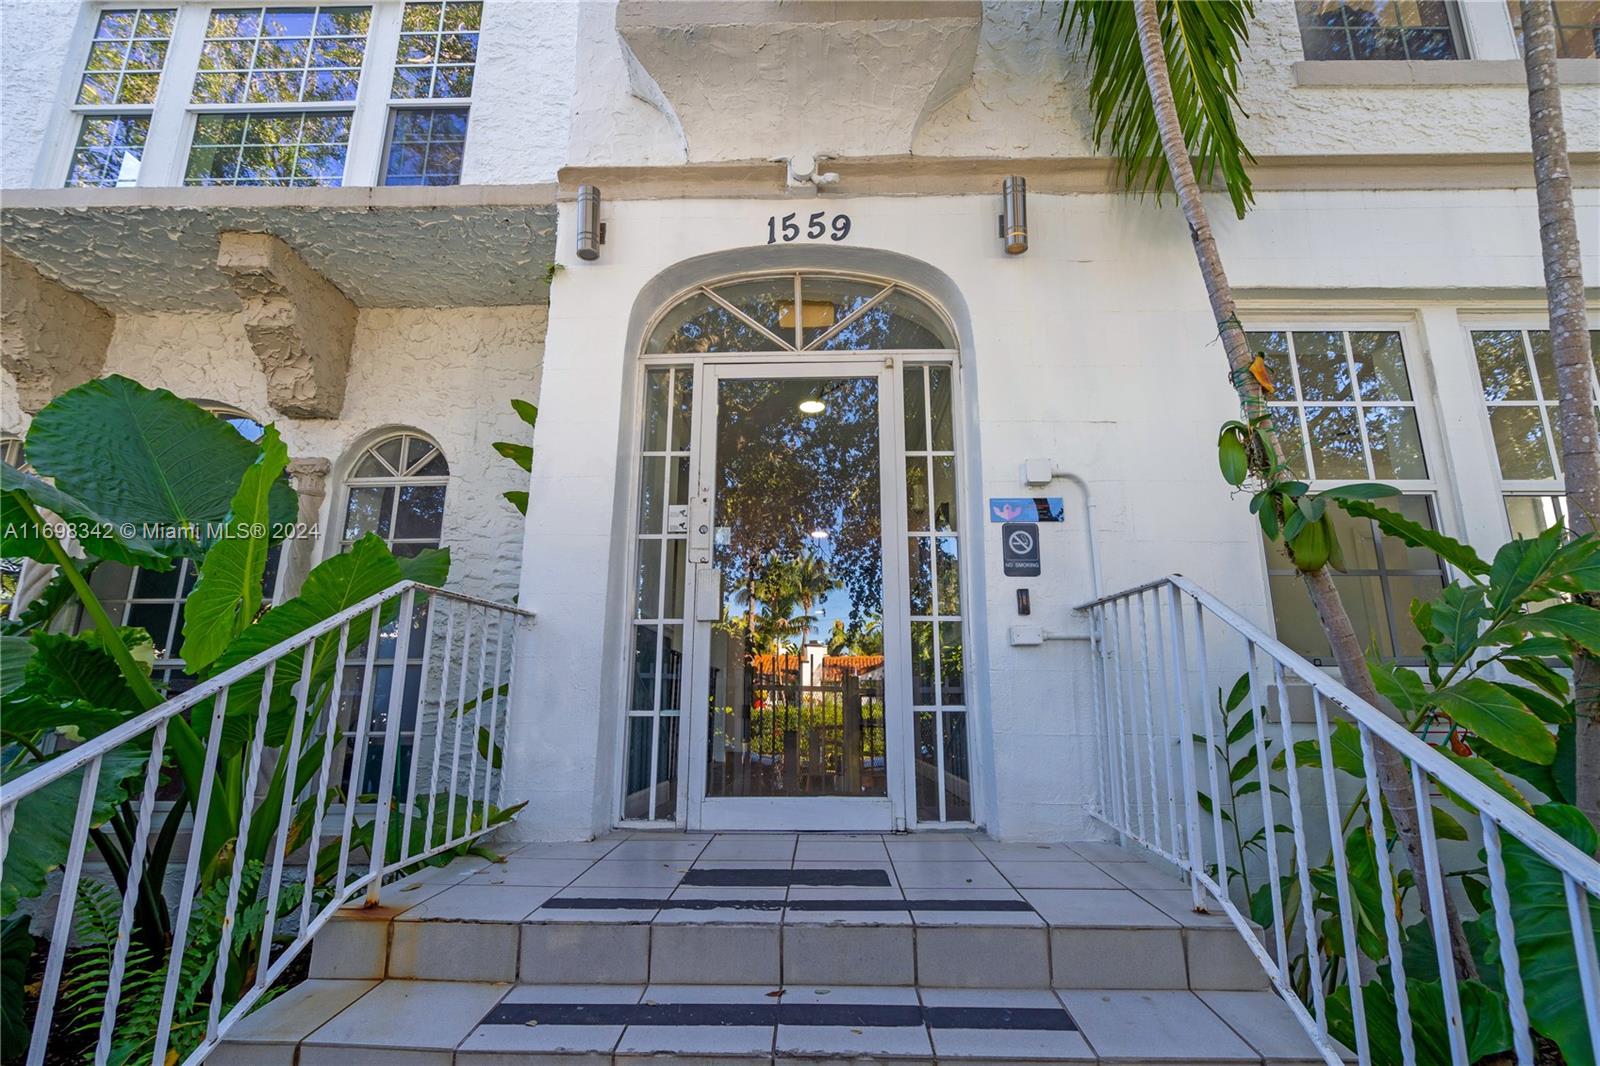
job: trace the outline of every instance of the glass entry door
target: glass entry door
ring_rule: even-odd
[[[902,665],[885,653],[885,618],[896,618],[885,595],[900,585],[885,574],[884,528],[899,528],[895,502],[883,490],[890,452],[885,433],[891,374],[881,362],[782,367],[710,365],[704,370],[696,493],[690,523],[690,550],[694,565],[694,706],[689,823],[710,828],[893,828],[902,776],[895,760],[903,718],[895,713]]]

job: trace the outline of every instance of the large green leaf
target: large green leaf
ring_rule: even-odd
[[[0,928],[0,1047],[6,1048],[8,1056],[19,1055],[29,1042],[30,1028],[27,1023],[28,997],[25,990],[34,948],[34,939],[29,931],[30,915],[16,914],[6,918]]]
[[[1432,605],[1431,621],[1442,637],[1441,646],[1438,650],[1444,660],[1454,662],[1469,655],[1477,645],[1480,631],[1488,612],[1483,587],[1475,585],[1453,584],[1443,589]]]
[[[26,445],[29,461],[42,476],[54,478],[56,487],[114,523],[130,523],[161,553],[202,558],[227,514],[237,485],[258,454],[258,448],[209,412],[164,390],[151,390],[119,375],[81,384],[53,400],[31,422]],[[294,495],[287,483],[279,483],[272,492],[270,512],[275,523],[292,523],[295,513]]]
[[[0,695],[8,694],[22,685],[25,679],[24,669],[35,652],[35,646],[25,637],[7,635],[0,637]]]
[[[1513,609],[1533,592],[1536,597],[1544,594],[1536,591],[1545,577],[1560,548],[1564,530],[1557,524],[1535,538],[1514,538],[1503,545],[1496,553],[1490,572],[1489,595],[1491,609],[1498,615]]]
[[[309,573],[298,596],[268,610],[260,619],[240,633],[212,663],[211,674],[221,673],[403,580],[399,566],[383,540],[371,533],[345,551],[326,560]],[[260,703],[264,673],[258,670],[230,687],[223,753],[236,752],[253,730]],[[287,735],[294,687],[298,684],[304,660],[304,647],[277,660],[266,736],[268,744],[278,744]],[[339,631],[335,629],[313,641],[312,691],[317,692],[333,672]],[[357,655],[368,633],[370,615],[364,614],[349,622],[348,654]]]
[[[1368,661],[1374,684],[1380,695],[1393,704],[1407,718],[1416,718],[1427,704],[1428,694],[1421,677],[1413,669],[1390,662],[1371,657]]]
[[[524,471],[531,471],[531,467],[533,451],[531,446],[524,444],[502,441],[491,444],[495,451],[502,456],[513,461]]]
[[[1433,552],[1465,573],[1476,576],[1489,574],[1490,565],[1482,560],[1471,547],[1445,535],[1429,529],[1400,514],[1359,499],[1336,499],[1337,504],[1348,513],[1375,521],[1384,532],[1413,547],[1423,548]]]
[[[1585,1019],[1582,989],[1577,979],[1578,965],[1561,873],[1508,833],[1502,835],[1504,865],[1520,969],[1530,1021],[1537,1031],[1557,1043],[1569,1066],[1596,1066]],[[1537,818],[1587,856],[1597,849],[1597,832],[1577,808],[1561,804],[1545,804],[1534,809]],[[1476,935],[1488,946],[1479,966],[1497,972],[1501,952],[1492,912],[1475,919]],[[1600,931],[1600,901],[1586,896],[1593,930]],[[1596,933],[1596,950],[1600,950],[1600,932]]]
[[[56,534],[39,528],[22,505],[22,500],[52,513],[70,528],[70,532],[87,553],[95,557],[160,570],[171,569],[171,562],[155,543],[87,503],[30,473],[0,461],[0,535],[7,557],[24,557],[43,563],[58,563],[45,538]]]
[[[1458,985],[1466,1031],[1469,1063],[1511,1047],[1511,1030],[1503,994],[1481,981],[1463,981]],[[1446,1023],[1441,982],[1407,978],[1410,1013],[1417,1066],[1449,1066],[1453,1062]],[[1397,1020],[1398,1010],[1391,990],[1385,981],[1373,980],[1361,988],[1373,1063],[1391,1064],[1403,1062]],[[1349,1047],[1356,1047],[1348,983],[1327,998],[1329,1033]]]
[[[290,457],[274,426],[267,426],[256,462],[246,471],[233,498],[226,521],[227,534],[211,546],[200,568],[199,580],[184,605],[182,656],[190,673],[199,674],[217,658],[238,633],[253,620],[261,607],[263,579],[271,543],[270,500]]]
[[[15,829],[9,837],[0,884],[0,916],[12,914],[19,901],[37,896],[44,890],[51,871],[61,866],[67,859],[84,770],[79,768],[20,799],[15,807]],[[91,816],[91,827],[103,826],[117,806],[130,795],[126,783],[144,772],[149,753],[130,743],[107,753],[103,758]],[[17,766],[7,777],[15,777],[38,764]]]
[[[1438,709],[1485,741],[1523,759],[1540,764],[1549,764],[1555,757],[1555,738],[1543,722],[1512,695],[1488,681],[1471,677],[1434,693],[1433,700]]]
[[[1544,633],[1557,635],[1573,642],[1593,654],[1600,655],[1600,609],[1580,602],[1567,602],[1553,605],[1540,610],[1518,615],[1510,619],[1495,631],[1510,630],[1526,633]]]
[[[1492,762],[1474,755],[1466,756],[1459,755],[1447,745],[1437,749],[1441,754],[1494,792],[1531,814],[1532,806],[1516,787],[1504,776]],[[1479,810],[1478,805],[1465,800],[1442,782],[1436,780],[1435,784],[1456,803],[1470,813],[1476,814]]]

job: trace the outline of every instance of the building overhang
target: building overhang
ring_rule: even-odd
[[[910,151],[915,133],[926,117],[971,82],[983,17],[980,0],[695,0],[666,4],[653,0],[621,0],[615,23],[624,47],[633,91],[679,125],[689,161],[741,159],[805,153],[824,157]],[[725,102],[740,100],[740,121],[729,124]]]
[[[7,191],[0,212],[0,245],[47,278],[112,313],[240,311],[243,307],[235,282],[218,264],[222,233],[234,232],[275,236],[357,308],[527,305],[548,302],[548,269],[556,250],[555,185],[412,188],[379,187],[258,189],[188,188]]]

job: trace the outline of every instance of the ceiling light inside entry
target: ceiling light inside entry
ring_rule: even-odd
[[[803,414],[814,415],[826,412],[826,404],[818,397],[810,397],[800,402],[798,408]]]

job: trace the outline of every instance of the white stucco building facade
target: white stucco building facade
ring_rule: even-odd
[[[1057,35],[1057,11],[1026,2],[372,4],[304,9],[306,31],[218,21],[235,7],[186,1],[153,8],[10,0],[3,6],[5,354],[0,430],[18,439],[49,395],[113,372],[281,428],[320,529],[307,561],[333,554],[351,534],[367,450],[404,435],[429,442],[448,462],[441,510],[421,535],[452,548],[451,586],[532,608],[539,618],[521,646],[504,770],[525,838],[580,839],[612,827],[925,829],[973,823],[1004,839],[1083,837],[1094,775],[1091,656],[1078,603],[1168,573],[1181,572],[1309,656],[1321,655],[1309,608],[1216,468],[1215,433],[1236,407],[1185,227],[1173,204],[1128,196],[1093,143],[1083,65]],[[1211,214],[1244,318],[1279,382],[1273,408],[1314,484],[1379,480],[1400,485],[1414,514],[1484,553],[1560,511],[1542,380],[1543,283],[1518,40],[1503,0],[1438,3],[1433,27],[1394,26],[1400,51],[1329,57],[1304,4],[1259,3],[1241,72],[1242,133],[1256,158],[1254,208],[1240,221],[1219,192]],[[1448,572],[1353,527],[1346,597],[1375,650],[1406,658],[1406,603]],[[1586,273],[1600,279],[1600,59],[1561,61]],[[225,43],[251,40],[245,87],[271,46],[301,58],[291,97],[209,83]],[[1037,573],[1008,574],[996,502],[1060,499],[1036,527]],[[110,13],[136,11],[109,101],[82,104]],[[997,230],[1003,180],[1025,178],[1028,251],[1009,255]],[[251,120],[295,115],[294,160],[252,156]],[[160,42],[164,68],[148,99],[120,100],[139,43]],[[579,187],[599,189],[597,258],[579,258]],[[265,337],[259,285],[262,277],[287,307],[289,341]],[[797,559],[822,560],[835,584],[776,592]],[[228,258],[239,233],[275,237],[265,266]],[[534,445],[531,480],[491,447],[508,440]],[[121,144],[90,146],[87,123],[115,119]],[[806,644],[828,641],[840,638],[800,679]],[[508,400],[540,405],[532,437]],[[304,371],[317,383],[294,394],[280,379]],[[528,489],[526,521],[501,495]],[[413,143],[406,122],[426,113],[431,128]]]

